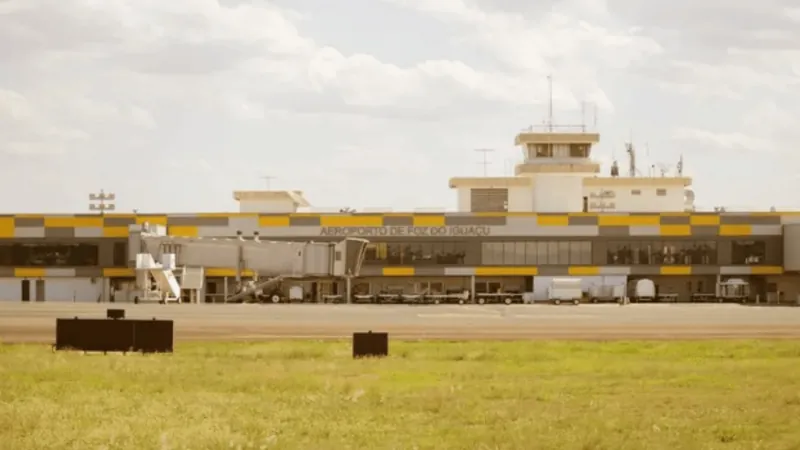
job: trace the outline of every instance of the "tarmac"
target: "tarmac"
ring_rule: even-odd
[[[54,343],[56,318],[104,318],[108,307],[125,309],[127,318],[153,318],[174,320],[176,341],[251,341],[281,339],[338,339],[351,337],[354,331],[388,332],[393,339],[503,340],[555,339],[607,340],[624,339],[685,339],[800,338],[800,308],[709,304],[658,304],[553,306],[553,305],[330,305],[191,304],[146,305],[99,303],[22,303],[0,302],[0,342],[9,343]]]

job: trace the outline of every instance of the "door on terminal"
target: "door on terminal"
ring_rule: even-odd
[[[24,302],[29,302],[31,297],[30,292],[30,280],[24,279],[25,280],[21,280],[21,300]]]
[[[45,300],[45,280],[36,280],[36,285],[35,283],[36,290],[35,295],[37,303],[38,302],[44,302]]]

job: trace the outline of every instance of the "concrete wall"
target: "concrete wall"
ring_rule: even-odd
[[[800,224],[783,225],[783,264],[786,271],[800,271]]]
[[[45,278],[41,279],[19,278],[0,278],[0,301],[22,301],[23,296],[22,291],[23,281],[28,280],[29,284],[30,301],[34,302],[38,300],[52,302],[97,302],[103,291],[103,280],[99,278]]]

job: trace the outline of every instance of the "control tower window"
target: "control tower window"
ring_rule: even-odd
[[[558,158],[565,158],[570,157],[570,145],[566,144],[554,144],[553,147],[553,157]]]
[[[548,158],[552,156],[551,146],[546,144],[536,144],[535,147],[535,153],[537,158]]]
[[[570,156],[574,158],[587,158],[588,156],[589,146],[585,144],[570,144]]]

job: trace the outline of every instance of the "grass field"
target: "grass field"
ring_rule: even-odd
[[[800,449],[800,343],[787,341],[622,343],[555,342],[457,343],[392,342],[390,359],[351,361],[349,343],[281,342],[250,344],[195,344],[178,346],[175,355],[84,355],[77,353],[53,353],[45,346],[0,346],[0,448],[4,450],[61,449],[250,449],[273,448],[322,450],[355,449],[635,449]]]

